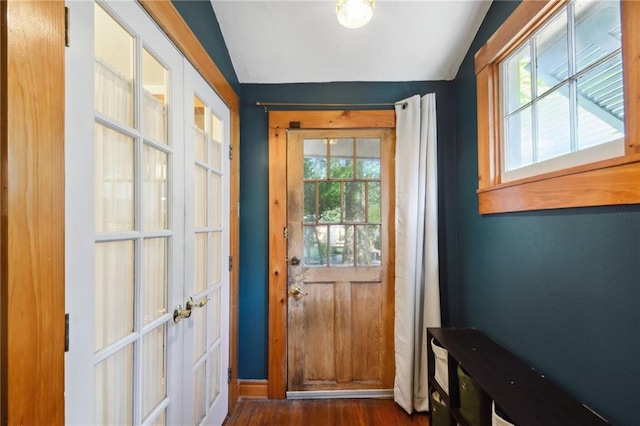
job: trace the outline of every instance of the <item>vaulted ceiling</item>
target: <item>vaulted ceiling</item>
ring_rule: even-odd
[[[283,1],[261,0],[211,0],[240,83],[284,83],[350,81],[401,81],[450,80],[454,78],[465,54],[490,5],[492,0],[377,0],[373,18],[366,26],[356,29],[343,28],[337,21],[334,2],[330,0],[293,0]]]

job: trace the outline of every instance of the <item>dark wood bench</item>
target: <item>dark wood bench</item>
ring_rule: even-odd
[[[609,423],[591,410],[573,398],[539,373],[479,330],[468,328],[427,328],[428,344],[429,392],[437,391],[449,412],[449,420],[451,425],[459,424],[465,426],[470,424],[460,413],[460,398],[457,369],[459,364],[481,387],[479,417],[481,426],[491,425],[491,401],[495,402],[512,423],[518,426],[554,426],[558,425],[571,426],[605,425]],[[441,347],[448,351],[448,395],[435,379],[435,360],[431,342],[432,338]]]

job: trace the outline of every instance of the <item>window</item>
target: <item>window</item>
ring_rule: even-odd
[[[485,213],[599,205],[639,203],[640,153],[636,123],[625,123],[624,117],[637,117],[639,84],[632,80],[640,70],[635,57],[640,49],[640,42],[626,36],[640,29],[640,6],[632,2],[576,0],[544,2],[525,0],[475,56],[478,88],[479,213]]]

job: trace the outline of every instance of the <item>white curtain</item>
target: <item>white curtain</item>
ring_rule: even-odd
[[[421,98],[417,95],[400,102],[396,105],[396,210],[395,351],[396,373],[394,387],[394,400],[408,412],[428,410],[427,353],[426,327],[440,327],[439,267],[438,262],[438,228],[436,100],[434,94],[428,94]]]

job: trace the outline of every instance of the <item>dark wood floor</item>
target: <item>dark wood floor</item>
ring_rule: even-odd
[[[410,416],[392,400],[372,399],[299,400],[253,400],[249,399],[240,401],[233,415],[225,421],[224,426],[248,425],[255,426],[262,425],[267,426],[294,426],[298,425],[309,426],[390,426],[415,425],[428,426],[428,415],[424,413],[415,413]]]

